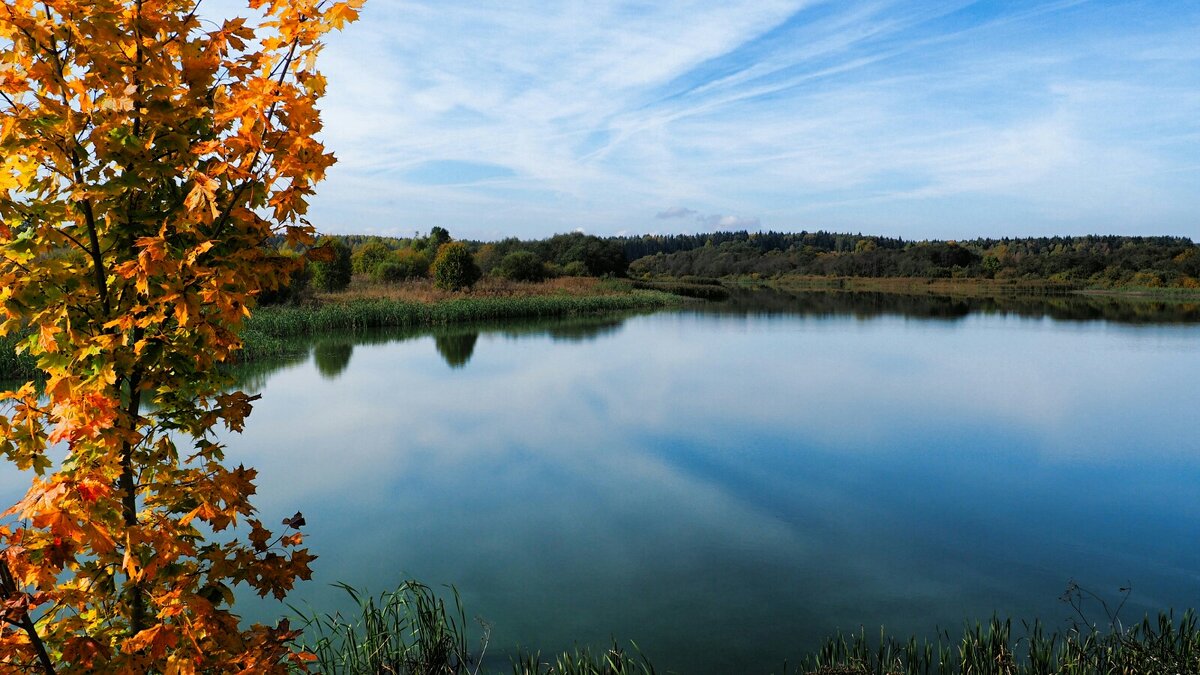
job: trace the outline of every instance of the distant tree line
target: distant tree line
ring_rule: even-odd
[[[263,303],[301,302],[316,292],[338,292],[348,287],[353,277],[358,276],[382,283],[400,282],[411,279],[431,278],[436,286],[449,290],[470,289],[481,277],[488,276],[522,282],[536,282],[559,276],[624,276],[629,265],[622,244],[618,241],[579,233],[559,234],[546,239],[525,241],[511,238],[496,242],[455,241],[445,228],[433,227],[428,235],[405,238],[364,235],[342,235],[321,237],[313,251],[304,252],[312,258],[303,272],[297,275],[289,286],[261,295]],[[284,255],[298,255],[302,252],[283,250]],[[283,242],[271,242],[272,247],[281,248]]]
[[[317,245],[326,248],[290,286],[263,296],[263,302],[295,301],[315,291],[335,292],[347,287],[353,275],[384,283],[431,277],[438,286],[452,290],[469,289],[479,278],[490,277],[531,283],[559,276],[664,276],[670,277],[785,276],[1031,279],[1073,282],[1110,286],[1200,287],[1200,248],[1189,239],[1180,237],[1083,236],[1073,237],[984,238],[965,241],[908,241],[898,238],[821,231],[792,233],[735,231],[695,234],[601,237],[575,232],[534,240],[509,238],[494,242],[455,241],[445,228],[433,227],[428,235],[405,238],[364,235],[325,236]]]
[[[645,255],[631,264],[630,272],[635,275],[692,276],[719,277],[735,275],[781,276],[790,275],[873,277],[1038,279],[1114,285],[1200,287],[1200,250],[1190,239],[1179,237],[1094,236],[1017,238],[908,242],[890,238],[826,233],[764,234],[737,232],[710,236],[701,244],[695,245],[702,235],[626,239],[626,250],[636,252],[660,246],[663,250]]]

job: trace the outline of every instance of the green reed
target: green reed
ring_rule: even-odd
[[[1078,625],[1068,629],[1049,631],[1039,622],[1024,626],[1020,638],[1014,634],[1012,621],[995,618],[986,623],[967,624],[957,638],[943,630],[935,640],[898,640],[881,631],[875,638],[862,631],[835,635],[793,667],[785,664],[779,672],[794,675],[1191,675],[1200,674],[1200,625],[1191,609],[1178,618],[1167,612],[1126,627],[1114,620],[1107,629]],[[397,590],[371,598],[346,585],[339,585],[359,604],[355,615],[305,615],[304,646],[317,657],[312,670],[333,675],[419,674],[438,675],[477,675],[494,671],[483,666],[488,643],[488,627],[483,622],[477,647],[472,651],[468,636],[468,624],[459,596],[452,588],[447,600],[416,581],[406,581]],[[512,658],[508,670],[515,675],[654,675],[656,669],[634,644],[628,652],[615,643],[608,649],[598,650],[582,647],[545,658],[540,652],[521,652]],[[705,643],[704,650],[720,651],[719,641]]]
[[[986,624],[967,625],[957,642],[944,632],[934,641],[900,641],[882,634],[878,640],[869,639],[865,632],[834,636],[792,672],[810,675],[1175,675],[1200,673],[1200,630],[1195,613],[1189,609],[1177,621],[1172,613],[1162,613],[1153,619],[1149,617],[1127,629],[1116,623],[1106,630],[1090,626],[1048,632],[1040,622],[1025,626],[1024,636],[1014,639],[1011,620],[993,619]]]
[[[36,360],[24,353],[18,354],[16,350],[19,343],[27,339],[28,334],[12,334],[5,336],[0,336],[0,381],[27,381],[39,379],[41,371],[37,367]]]
[[[679,301],[667,294],[650,291],[637,291],[622,295],[602,296],[546,296],[461,298],[435,303],[427,303],[392,300],[362,300],[343,303],[332,302],[313,307],[271,307],[258,310],[247,323],[246,330],[251,336],[284,337],[331,331],[354,332],[383,327],[431,327],[491,320],[522,318],[549,318],[671,306]]]

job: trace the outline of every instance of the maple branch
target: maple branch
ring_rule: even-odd
[[[90,255],[93,264],[94,280],[106,317],[111,313],[106,276],[103,266],[103,258],[99,242],[95,214],[90,199],[85,198],[75,202],[84,215],[89,235]],[[42,45],[27,28],[19,28],[35,48],[53,56],[52,60],[57,76],[56,83],[64,106],[70,109],[70,100],[65,87],[65,69],[61,57],[54,45]],[[81,143],[73,134],[70,139],[75,142],[68,153],[64,147],[64,154],[68,154],[73,170],[73,180],[75,189],[84,186],[81,163],[78,153]],[[48,6],[46,10],[49,15]]]
[[[54,665],[40,636],[37,632],[36,627],[26,610],[22,609],[17,620],[6,619],[11,623],[25,631],[37,655],[43,669],[49,675],[55,675]],[[4,600],[8,600],[19,593],[16,583],[9,567],[7,559],[0,559],[0,595]]]
[[[121,471],[118,481],[122,493],[122,516],[126,528],[133,528],[138,525],[137,510],[137,492],[133,458],[135,444],[125,439],[122,448],[120,461]],[[145,594],[139,583],[134,583],[131,589],[130,627],[131,633],[135,635],[146,627],[146,603]],[[142,369],[136,367],[128,377],[129,397],[127,412],[130,422],[131,431],[135,431],[140,414]],[[142,338],[142,329],[138,328],[134,330],[134,343]]]
[[[263,153],[262,148],[279,104],[278,99],[272,103],[265,117],[263,130],[260,136],[260,143],[249,164],[249,170],[250,176],[238,186],[214,225],[213,238],[219,238],[241,196],[248,187],[258,179],[258,171],[255,167]],[[280,64],[282,70],[276,80],[276,87],[282,86],[299,45],[299,36],[292,41],[287,54]]]

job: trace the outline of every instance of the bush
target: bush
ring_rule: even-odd
[[[352,256],[352,271],[356,274],[372,274],[379,265],[389,260],[392,256],[392,251],[383,242],[372,241],[362,245],[355,250]]]
[[[437,255],[432,264],[431,269],[435,284],[439,288],[454,291],[465,288],[470,289],[480,277],[481,273],[466,245],[460,242],[450,242],[442,245],[439,249]]]
[[[562,273],[566,276],[588,276],[588,267],[581,261],[573,261],[566,264],[563,268]]]
[[[339,239],[324,236],[318,243],[318,247],[327,245],[332,251],[332,259],[325,261],[314,261],[309,264],[311,272],[311,281],[314,288],[327,292],[335,292],[345,290],[349,285],[352,273],[351,253],[349,247]]]
[[[496,276],[514,281],[535,282],[544,280],[547,276],[546,266],[536,254],[526,251],[518,251],[509,254],[503,258],[493,271]]]
[[[406,279],[424,277],[428,275],[429,264],[428,260],[423,253],[410,249],[401,249],[393,254],[387,259],[377,264],[371,272],[371,278],[376,281],[391,282],[402,281]]]

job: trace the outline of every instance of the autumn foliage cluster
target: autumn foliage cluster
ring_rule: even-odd
[[[231,611],[234,586],[280,597],[308,573],[312,556],[302,545],[299,519],[287,519],[278,537],[260,521],[251,503],[255,471],[226,464],[216,431],[241,430],[254,398],[233,390],[216,367],[239,347],[238,330],[260,291],[283,283],[299,262],[269,245],[283,240],[301,249],[311,243],[314,228],[304,219],[307,200],[334,158],[313,136],[321,127],[316,103],[326,86],[314,63],[324,35],[355,19],[362,0],[248,0],[247,19],[212,20],[195,0],[5,0],[0,6],[0,335],[29,334],[22,347],[37,359],[46,379],[0,394],[0,453],[30,477],[31,487],[0,523],[0,670],[79,672],[277,672],[304,658],[290,649],[288,626],[245,628]]]

